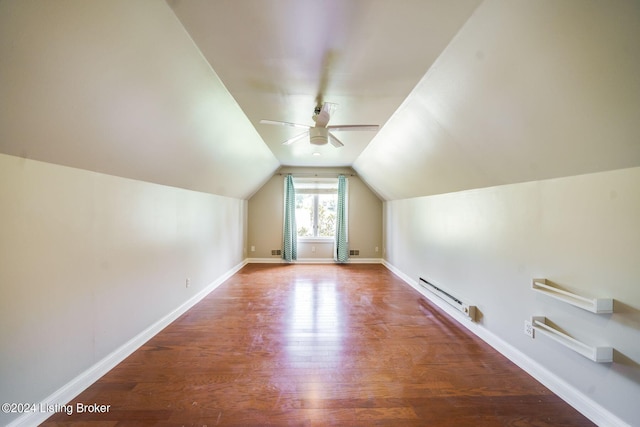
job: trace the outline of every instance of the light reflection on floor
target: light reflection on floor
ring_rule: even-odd
[[[345,323],[344,310],[340,296],[335,283],[325,282],[300,281],[295,283],[295,288],[291,295],[287,319],[286,348],[288,364],[294,370],[304,369],[307,374],[307,379],[304,390],[300,390],[309,401],[314,401],[327,398],[326,382],[330,379],[331,372],[339,370],[342,362],[343,342]]]
[[[335,283],[327,282],[317,283],[305,282],[296,282],[290,303],[290,314],[287,320],[289,344],[294,348],[300,347],[301,342],[310,345],[317,344],[340,343],[343,332],[342,317],[343,309],[340,305],[339,296]],[[305,354],[310,353],[302,347]]]

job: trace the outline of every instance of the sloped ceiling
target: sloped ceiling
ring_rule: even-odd
[[[486,0],[476,11],[405,101],[354,164],[354,168],[385,199],[397,199],[631,167],[640,166],[640,1],[498,1]]]
[[[383,198],[389,200],[636,166],[640,163],[640,3],[636,0],[587,1],[579,0],[402,0],[325,0],[170,0],[166,3],[153,0],[75,0],[41,1],[0,0],[0,152],[131,178],[246,199],[281,166],[351,166]],[[301,142],[285,148],[280,144],[297,130],[259,125],[260,118],[309,124],[319,90],[325,100],[340,104],[330,124],[382,124],[379,133],[341,133],[345,148],[315,147]]]
[[[179,19],[281,164],[297,166],[350,166],[374,136],[374,132],[335,132],[346,146],[337,149],[330,145],[318,146],[309,144],[308,139],[283,147],[282,142],[300,133],[302,129],[260,124],[261,119],[284,121],[313,126],[312,115],[319,93],[324,101],[337,103],[338,107],[329,124],[384,124],[404,100],[473,12],[481,0],[348,0],[215,0],[169,0],[170,4]]]
[[[135,179],[244,199],[261,186],[278,167],[278,162],[200,52],[166,3],[152,0],[58,1],[38,1],[2,0],[0,4],[0,152],[7,154]]]

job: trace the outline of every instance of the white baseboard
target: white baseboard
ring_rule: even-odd
[[[462,325],[517,365],[593,422],[600,426],[621,427],[632,427],[563,380],[554,375],[545,368],[491,332],[472,322],[462,314],[421,287],[417,282],[383,259],[365,258],[355,260],[351,259],[349,263],[381,263],[387,268],[426,298],[442,309]],[[282,259],[266,258],[248,258],[231,269],[187,301],[107,356],[41,401],[42,407],[48,405],[65,405],[163,329],[187,311],[248,263],[284,263]],[[38,425],[52,415],[51,413],[29,412],[9,423],[7,427],[18,427]],[[333,263],[333,259],[308,259],[296,261],[298,263]]]
[[[191,298],[101,360],[44,399],[37,407],[42,408],[53,405],[59,407],[68,403],[105,374],[125,359],[163,329],[199,302],[211,292],[247,264],[246,259],[225,273]],[[47,412],[30,412],[24,414],[7,425],[8,427],[36,426],[54,414]]]
[[[334,258],[301,258],[297,260],[290,263],[292,264],[335,264]],[[379,264],[383,263],[383,260],[379,258],[350,258],[346,264]],[[290,264],[285,261],[279,258],[248,258],[247,261],[249,263],[264,263],[273,264],[271,263],[280,264]]]
[[[350,264],[382,264],[383,262],[384,261],[380,258],[350,258],[348,262]]]
[[[530,375],[586,417],[599,426],[616,427],[632,427],[565,381],[559,378],[544,367],[482,326],[469,320],[466,316],[419,285],[417,280],[412,279],[387,261],[383,259],[382,264],[392,272],[430,301],[446,312],[458,322]]]
[[[286,263],[283,259],[279,258],[247,258],[246,260],[248,264],[256,263],[277,264],[282,264]]]

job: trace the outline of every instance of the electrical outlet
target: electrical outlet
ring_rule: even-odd
[[[189,288],[190,286],[190,278],[186,278],[185,285],[186,288]]]
[[[534,329],[532,323],[530,320],[525,320],[524,325],[524,334],[532,338],[536,338],[535,337]]]

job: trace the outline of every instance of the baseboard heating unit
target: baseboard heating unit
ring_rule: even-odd
[[[431,292],[455,308],[462,313],[471,320],[475,322],[476,310],[476,306],[470,305],[464,302],[450,293],[435,285],[422,278],[419,278],[419,284],[423,287]]]

